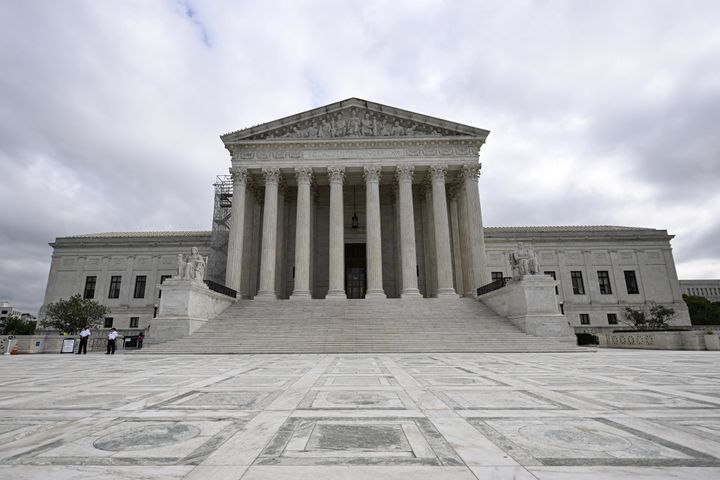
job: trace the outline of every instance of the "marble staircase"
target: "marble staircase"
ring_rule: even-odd
[[[509,321],[475,300],[459,299],[369,300],[283,300],[275,301],[241,300],[188,337],[159,344],[151,344],[152,329],[149,333],[147,346],[142,353],[346,353],[423,352],[561,352],[582,350],[574,345],[551,338],[540,338],[523,333]]]

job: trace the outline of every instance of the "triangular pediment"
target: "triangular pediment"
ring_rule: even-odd
[[[490,132],[485,130],[384,105],[356,98],[346,100],[220,136],[226,145],[249,141],[263,141],[322,140],[364,138],[422,138],[445,137],[463,137],[485,139]]]

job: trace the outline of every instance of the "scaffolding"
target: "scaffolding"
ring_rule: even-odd
[[[211,237],[210,243],[211,253],[208,263],[207,279],[224,285],[229,235],[233,193],[232,191],[233,183],[230,175],[218,175],[214,184],[214,200],[213,219]]]

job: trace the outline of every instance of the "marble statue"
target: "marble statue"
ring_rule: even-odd
[[[513,280],[519,280],[522,276],[529,275],[540,275],[540,267],[534,250],[522,243],[519,243],[517,248],[513,252],[509,254],[509,259],[513,274]]]
[[[196,282],[203,283],[207,262],[207,258],[200,255],[197,247],[192,247],[190,255],[186,256],[180,253],[178,255],[178,275],[174,278],[191,280]]]

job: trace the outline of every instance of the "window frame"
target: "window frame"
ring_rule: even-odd
[[[578,295],[586,295],[585,291],[582,273],[582,271],[571,271],[571,281],[573,289],[573,294]]]
[[[136,275],[133,296],[134,299],[145,299],[145,293],[147,281],[147,275]]]
[[[121,286],[122,282],[122,275],[112,275],[110,280],[110,284],[108,294],[108,299],[118,299],[120,295]]]
[[[581,313],[579,314],[580,320],[580,325],[590,325],[590,315],[586,313]]]
[[[639,294],[639,285],[637,281],[637,276],[635,270],[624,270],[624,276],[626,285],[627,293],[632,295]]]
[[[598,282],[598,286],[600,294],[605,295],[612,295],[612,289],[609,271],[602,271],[598,270],[597,272]]]
[[[86,275],[86,280],[83,292],[83,299],[94,299],[97,285],[97,275]],[[92,278],[92,282],[90,281]]]
[[[615,313],[607,313],[608,326],[609,325],[618,325],[618,321],[617,314]],[[615,321],[610,321],[613,320]]]
[[[104,320],[104,328],[112,328],[113,326],[114,321],[114,317],[105,317]]]
[[[129,328],[139,328],[139,317],[130,317],[129,326]]]

